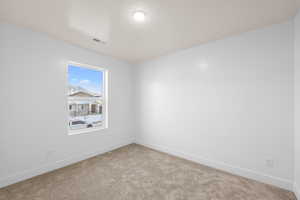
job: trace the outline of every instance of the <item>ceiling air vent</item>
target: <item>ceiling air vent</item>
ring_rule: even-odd
[[[106,44],[106,42],[97,38],[93,38],[93,41],[98,43],[105,44]]]

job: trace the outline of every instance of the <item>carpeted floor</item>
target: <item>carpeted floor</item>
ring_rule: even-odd
[[[293,193],[271,186],[251,180],[236,176],[172,156],[149,149],[138,145],[132,144],[114,151],[98,156],[52,172],[0,189],[0,200],[295,200]]]

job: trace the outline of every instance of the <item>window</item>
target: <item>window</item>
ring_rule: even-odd
[[[107,87],[107,71],[98,67],[83,64],[73,63],[69,63],[68,66],[68,122],[69,134],[75,134],[93,131],[95,130],[102,129],[107,127]]]

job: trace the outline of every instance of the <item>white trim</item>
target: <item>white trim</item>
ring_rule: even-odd
[[[72,135],[76,135],[88,133],[99,131],[106,129],[108,129],[104,126],[101,126],[97,127],[87,128],[75,130],[69,130],[68,135],[70,136]]]
[[[104,127],[107,128],[109,127],[108,121],[109,123],[108,114],[108,106],[109,102],[110,86],[111,84],[109,83],[110,79],[110,74],[108,69],[106,69],[104,74],[104,116],[105,114],[104,119],[104,124],[105,122]]]
[[[296,184],[298,183],[294,183],[294,193],[297,199],[298,200],[300,200],[300,189],[299,185]]]
[[[208,159],[195,155],[189,154],[175,150],[173,150],[167,147],[164,147],[160,145],[152,144],[139,141],[136,141],[136,143],[156,150],[170,154],[176,156],[201,164],[214,168],[228,172],[237,175],[241,176],[258,181],[268,184],[272,185],[288,190],[292,191],[293,189],[293,182],[289,180],[276,177],[265,174],[252,170],[248,169],[230,165],[222,162]]]
[[[94,151],[95,152],[84,153],[80,155],[73,155],[63,160],[61,160],[57,161],[52,164],[49,164],[41,166],[40,167],[27,170],[8,176],[4,178],[0,179],[0,188],[19,182],[39,175],[58,169],[87,159],[96,156],[113,150],[130,144],[132,143],[133,139],[128,139],[130,140],[115,145]]]
[[[71,64],[72,65],[84,68],[85,68],[101,71],[107,71],[107,69],[94,65],[93,65],[82,63],[72,61],[68,61],[67,66]]]

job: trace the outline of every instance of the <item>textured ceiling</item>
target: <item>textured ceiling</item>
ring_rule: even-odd
[[[300,1],[296,0],[142,0],[138,1],[134,0],[28,0],[24,1],[16,0],[0,0],[0,18],[2,22],[12,23],[33,29],[40,32],[44,32],[55,38],[63,40],[82,47],[94,50],[100,53],[108,55],[131,62],[138,62],[169,53],[178,49],[186,48],[210,41],[222,38],[269,25],[282,22],[294,16],[297,11],[297,5]],[[143,10],[146,14],[146,21],[143,23],[135,23],[132,18],[132,15],[135,10]],[[92,38],[98,38],[106,42],[106,44],[93,42]]]

